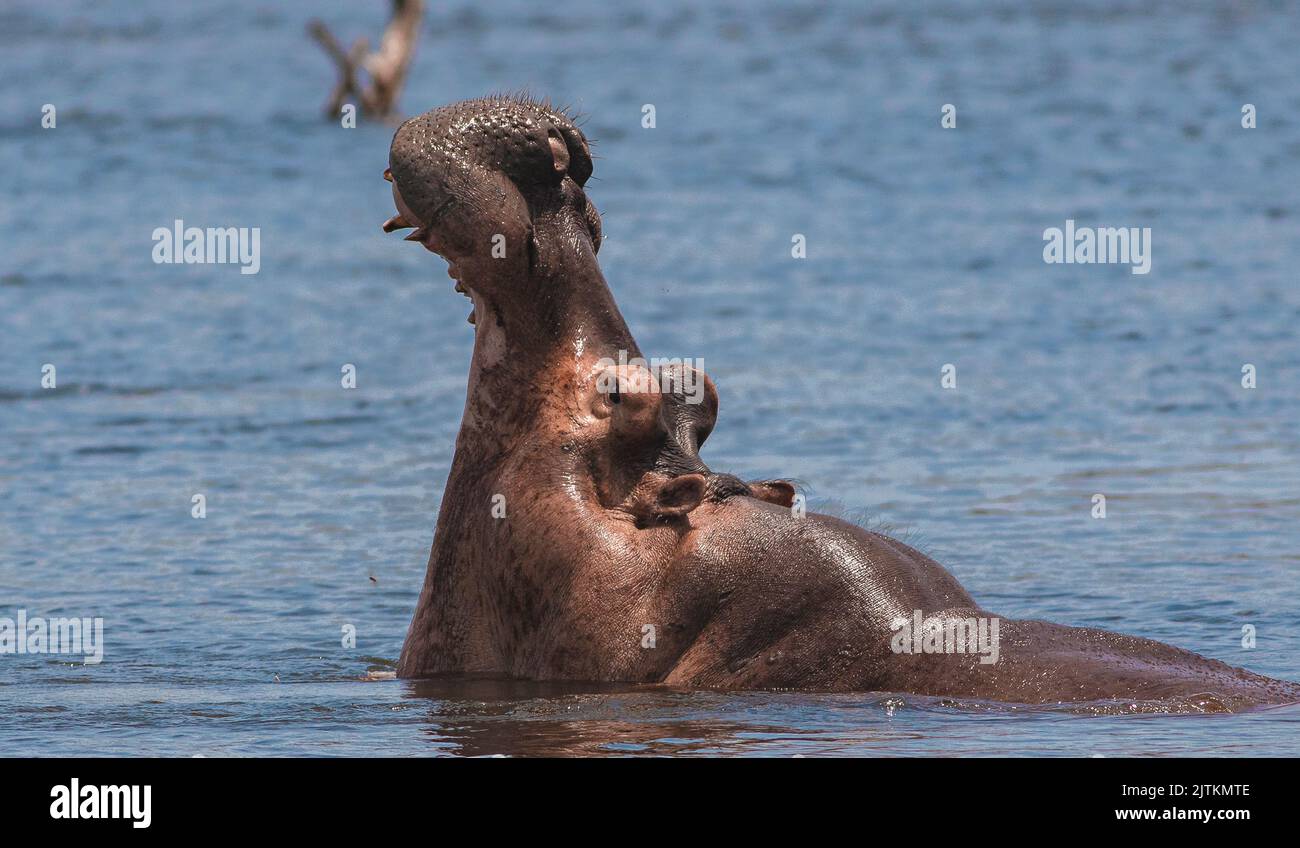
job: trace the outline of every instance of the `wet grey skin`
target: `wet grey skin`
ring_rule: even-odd
[[[408,238],[445,257],[457,287],[473,301],[474,342],[464,415],[441,504],[426,577],[397,668],[401,677],[476,674],[543,680],[620,681],[690,687],[911,693],[1029,704],[1123,700],[1155,703],[1167,710],[1227,711],[1300,701],[1300,688],[1151,640],[1101,630],[1002,618],[982,609],[941,564],[901,542],[832,517],[793,509],[794,487],[784,480],[749,482],[709,469],[698,453],[718,419],[718,389],[699,371],[704,390],[694,404],[680,391],[630,391],[648,374],[606,365],[642,356],[596,263],[602,226],[584,188],[593,170],[589,144],[567,113],[527,98],[495,97],[444,106],[405,122],[393,138],[388,172],[397,211],[384,230],[414,229]],[[1000,638],[995,664],[974,653],[898,653],[895,626],[918,610],[945,623],[997,618]]]

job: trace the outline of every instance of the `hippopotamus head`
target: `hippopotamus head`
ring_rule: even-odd
[[[794,490],[785,482],[747,484],[734,477],[709,471],[698,452],[713,427],[719,406],[716,389],[704,372],[679,363],[653,369],[642,359],[595,261],[602,235],[600,217],[583,189],[593,170],[589,144],[567,113],[529,99],[496,97],[448,105],[408,120],[397,130],[391,146],[388,177],[398,214],[384,224],[385,231],[414,228],[408,237],[445,258],[460,290],[474,301],[476,340],[465,423],[458,446],[487,464],[525,436],[536,442],[553,439],[586,478],[584,490],[604,508],[629,514],[638,525],[679,520],[702,502],[743,494],[788,505]]]

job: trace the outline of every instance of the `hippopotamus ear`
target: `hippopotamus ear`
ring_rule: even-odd
[[[795,494],[795,488],[790,482],[782,480],[767,480],[749,483],[753,497],[763,501],[787,508],[793,505]]]
[[[705,497],[706,483],[704,476],[697,473],[691,473],[670,478],[654,489],[649,500],[649,510],[655,517],[670,518],[684,516],[699,506]]]

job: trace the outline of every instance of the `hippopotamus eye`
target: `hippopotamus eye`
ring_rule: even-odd
[[[609,394],[609,399],[611,404],[617,404],[621,403],[621,396],[618,384],[616,381]]]

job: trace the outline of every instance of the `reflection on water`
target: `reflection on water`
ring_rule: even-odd
[[[1300,167],[1300,55],[1292,43],[1300,13],[1285,4],[1182,6],[1089,2],[989,6],[980,0],[820,4],[659,2],[640,9],[574,0],[557,16],[525,0],[503,0],[488,14],[469,1],[432,8],[404,101],[407,111],[523,86],[580,108],[599,157],[589,193],[604,215],[603,268],[646,354],[700,358],[719,385],[722,411],[703,458],[745,478],[798,477],[818,504],[894,531],[947,565],[985,607],[1002,615],[1104,627],[1160,639],[1270,675],[1300,680],[1300,374],[1297,201]],[[307,16],[323,16],[338,33],[377,34],[383,12],[371,4],[47,3],[19,0],[1,8],[0,232],[0,614],[103,616],[106,648],[98,667],[38,656],[0,656],[0,754],[689,754],[1075,755],[1300,754],[1294,708],[1235,715],[1146,716],[1144,704],[1024,709],[873,694],[707,693],[359,679],[397,657],[421,582],[461,410],[471,338],[463,304],[438,259],[379,231],[393,204],[382,173],[391,127],[344,129],[317,116],[335,72],[304,32]],[[1064,223],[1152,228],[1152,273],[1136,278],[1124,267],[1043,264],[1041,232]],[[261,227],[262,270],[152,264],[152,230],[180,218],[197,226]],[[58,364],[58,389],[39,388],[42,364]],[[59,106],[57,130],[38,128],[45,102]],[[943,364],[957,365],[958,390],[938,388]],[[958,129],[939,129],[942,104],[957,105]],[[1257,105],[1259,128],[1242,130],[1239,108]],[[340,390],[342,364],[357,365],[357,389]],[[807,236],[807,260],[789,258],[793,233]],[[1242,364],[1257,366],[1258,389],[1240,388]],[[193,494],[206,494],[207,518],[190,518]],[[1107,519],[1089,516],[1096,493],[1107,495]],[[641,128],[643,104],[657,106],[657,128]]]
[[[685,692],[661,688],[550,684],[495,680],[266,682],[215,686],[204,681],[113,685],[65,678],[43,684],[40,696],[60,703],[33,703],[9,691],[4,725],[6,749],[49,755],[77,751],[96,755],[215,756],[902,756],[1042,756],[1300,755],[1300,707],[1275,708],[1243,715],[1154,715],[1124,704],[1059,707],[1029,707],[877,693],[851,694]]]
[[[782,727],[750,726],[709,709],[709,696],[620,687],[508,683],[481,681],[422,681],[411,686],[407,697],[427,700],[426,733],[431,741],[466,756],[500,755],[549,756],[719,752],[741,733],[781,734]],[[719,699],[724,707],[737,702],[726,695]],[[697,718],[688,717],[702,708]]]
[[[479,679],[448,679],[408,682],[402,697],[419,702],[426,738],[437,753],[471,756],[654,756],[677,755],[819,756],[924,755],[998,755],[1032,753],[1104,755],[1106,742],[1078,739],[1067,722],[1106,723],[1108,729],[1130,729],[1104,721],[1106,717],[1158,717],[1174,722],[1219,711],[1212,705],[1115,702],[1043,706],[1014,705],[881,693],[849,694],[688,692],[653,686],[633,687],[535,683]],[[1300,706],[1270,710],[1277,721],[1300,722]],[[951,750],[951,732],[959,725],[975,736]],[[1253,755],[1271,755],[1297,750],[1293,741],[1282,748],[1253,749]],[[1240,751],[1251,750],[1251,740],[1235,739],[1228,743]],[[1048,744],[1048,751],[1035,751],[1033,744]]]

